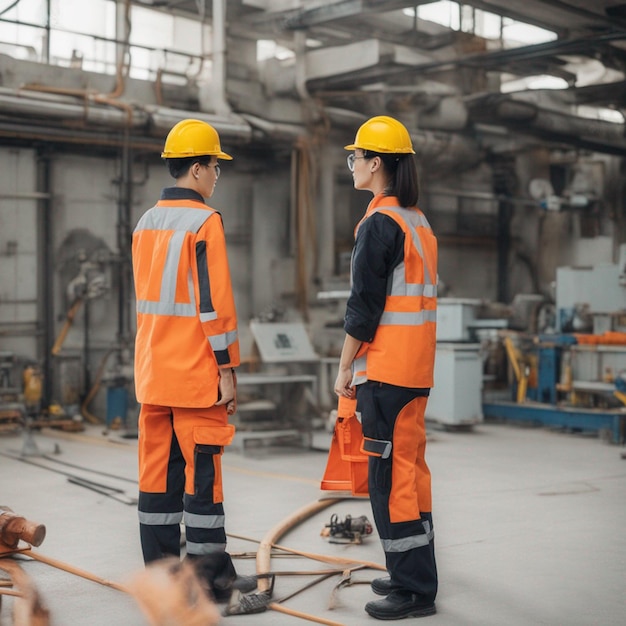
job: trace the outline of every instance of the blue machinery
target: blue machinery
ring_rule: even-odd
[[[558,334],[554,335],[540,335],[515,344],[510,336],[505,337],[505,345],[514,375],[510,401],[483,402],[484,417],[558,427],[574,431],[608,433],[614,443],[625,444],[626,437],[626,346],[579,345],[575,335]]]

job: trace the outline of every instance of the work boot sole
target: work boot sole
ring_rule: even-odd
[[[376,619],[383,620],[394,620],[412,617],[424,617],[436,614],[436,607],[434,604],[429,606],[416,608],[408,608],[404,610],[399,610],[396,612],[380,612],[375,609],[370,608],[366,605],[365,610],[368,614]]]

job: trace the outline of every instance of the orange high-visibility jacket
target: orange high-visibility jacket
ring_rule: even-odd
[[[389,277],[384,310],[371,343],[363,343],[355,358],[353,368],[355,385],[371,380],[412,388],[429,388],[433,386],[433,378],[436,343],[437,251],[437,241],[423,213],[418,208],[401,208],[396,197],[380,195],[373,197],[364,217],[355,228],[355,238],[358,234],[359,226],[375,212],[383,213],[394,219],[404,233],[404,258]]]
[[[142,403],[181,407],[211,407],[218,399],[219,367],[238,366],[240,358],[236,314],[221,215],[203,202],[201,196],[190,190],[177,190],[169,195],[166,188],[161,199],[141,217],[133,233],[132,251],[137,313],[137,329],[135,351],[135,383],[137,400]]]

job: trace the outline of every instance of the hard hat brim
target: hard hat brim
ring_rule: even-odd
[[[217,153],[210,154],[202,153],[195,153],[191,152],[182,154],[178,153],[174,154],[170,152],[163,151],[160,158],[186,158],[204,156],[215,156],[220,159],[225,160],[233,160],[233,157],[226,153],[221,151]]]
[[[361,145],[352,144],[344,146],[344,149],[350,151],[357,149],[367,150],[383,154],[385,153],[396,154],[416,154],[414,150],[409,148],[405,149],[391,151],[382,149],[379,147],[369,147],[366,145]]]

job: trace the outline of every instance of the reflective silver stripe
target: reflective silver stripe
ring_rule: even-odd
[[[212,529],[219,528],[224,528],[225,516],[223,515],[202,515],[185,512],[184,516],[185,524],[186,526],[196,528]]]
[[[406,295],[407,288],[407,284],[405,278],[405,264],[403,260],[394,270],[392,274],[391,283],[390,295],[395,296],[399,296]]]
[[[413,296],[437,297],[437,286],[432,284],[424,284],[410,283],[406,285],[406,296]]]
[[[398,215],[408,226],[411,236],[413,245],[422,260],[424,259],[423,247],[417,231],[418,228],[423,228],[432,229],[424,215],[415,211],[400,207],[379,207],[376,211],[381,211],[388,210]],[[405,283],[404,262],[394,270],[391,295],[426,295],[426,293],[410,293],[412,286]],[[428,266],[424,263],[425,286],[435,286],[436,282],[430,274]],[[429,297],[436,297],[436,286],[435,288],[435,295],[428,295]],[[398,271],[402,266],[402,276]],[[405,286],[404,291],[402,288],[403,283]],[[416,288],[422,287],[421,285],[417,285]]]
[[[381,542],[383,549],[386,553],[393,552],[397,553],[402,552],[406,552],[413,549],[427,546],[434,538],[434,531],[430,530],[424,534],[421,534],[399,539],[381,539]]]
[[[352,379],[351,384],[351,386],[356,386],[364,383],[368,381],[366,374],[358,375],[355,374]]]
[[[208,339],[214,352],[225,350],[231,345],[235,343],[237,339],[237,331],[230,331],[225,333],[208,337]]]
[[[384,311],[380,320],[379,325],[393,325],[416,326],[421,325],[427,322],[436,322],[436,310],[423,310],[422,311],[410,312],[398,312]]]
[[[146,314],[163,315],[185,317],[196,317],[196,311],[195,302],[191,303],[176,303],[160,302],[141,300],[137,300],[137,312]]]
[[[165,513],[150,513],[142,511],[138,511],[138,515],[140,523],[146,525],[175,525],[180,523],[183,518],[183,512]]]
[[[353,377],[351,382],[351,386],[353,386],[365,383],[367,379],[366,373],[367,359],[366,355],[365,355],[358,358],[353,361],[352,366]]]
[[[137,300],[137,313],[169,316],[186,317],[193,317],[197,316],[194,285],[190,269],[187,276],[189,303],[176,303],[176,284],[178,268],[187,232],[197,232],[215,210],[179,208],[155,207],[142,216],[134,232],[145,229],[156,230],[175,230],[169,241],[163,272],[159,301]],[[217,317],[216,313],[204,314],[209,317],[200,321],[209,321]]]
[[[217,553],[224,552],[226,548],[226,543],[196,543],[188,541],[186,543],[186,549],[188,554],[200,555],[204,555]]]
[[[200,321],[203,322],[211,321],[217,319],[217,312],[213,311],[212,312],[200,313],[199,316]]]
[[[163,269],[160,293],[159,302],[175,303],[176,283],[179,263],[182,249],[186,235],[184,231],[177,231],[172,234],[168,244],[165,263]]]
[[[393,271],[391,283],[391,287],[389,295],[394,296],[416,296],[437,297],[437,286],[433,284],[406,283],[405,278],[405,263],[401,262]]]
[[[136,227],[134,232],[145,230],[173,230],[191,232],[197,233],[204,223],[215,211],[212,209],[201,209],[178,207],[163,207],[155,206],[141,217]]]
[[[413,243],[423,261],[424,257],[423,250],[420,238],[416,230],[412,228],[410,230],[412,238]],[[424,272],[424,279],[426,284],[434,284],[433,276],[430,276],[430,272],[427,264],[423,262]]]

